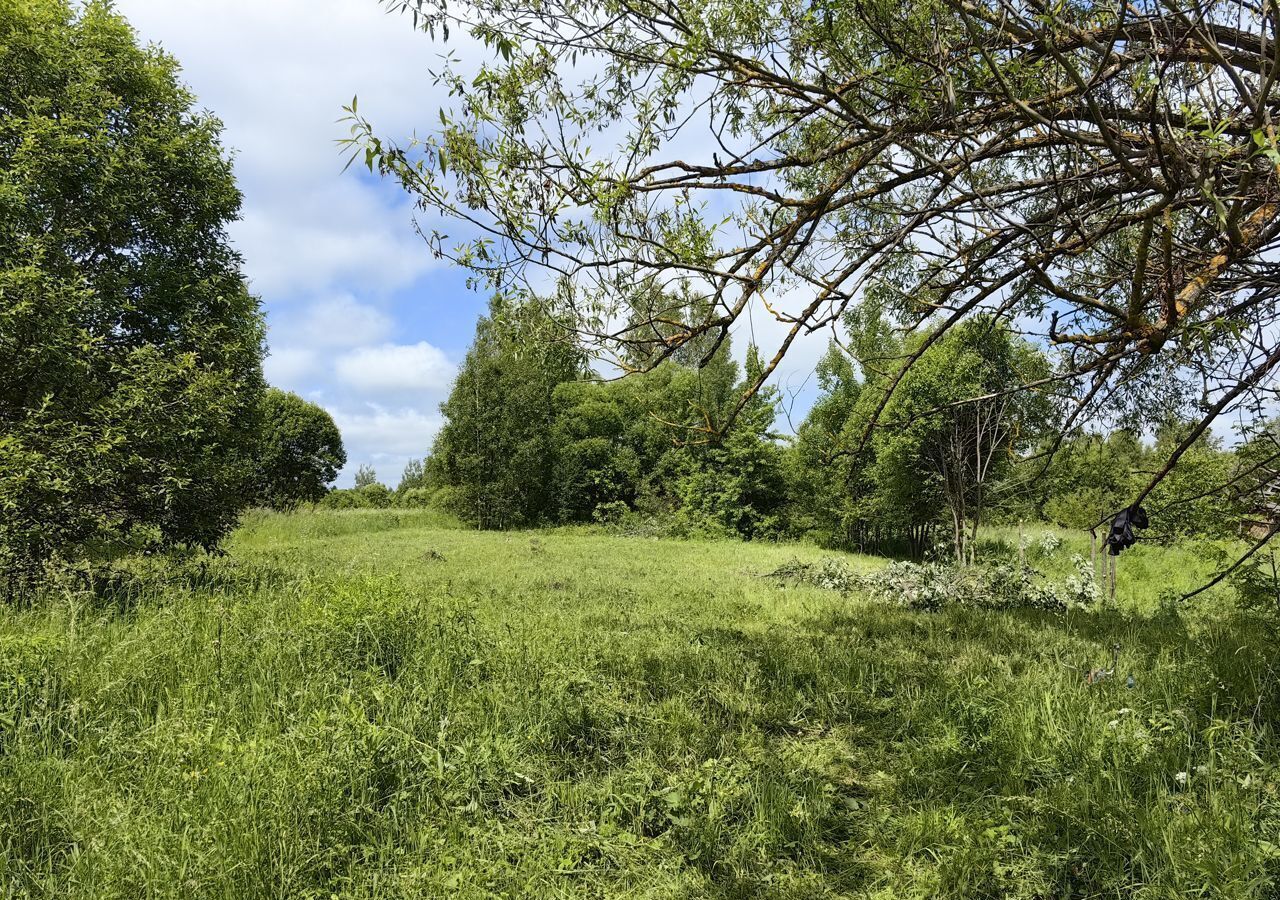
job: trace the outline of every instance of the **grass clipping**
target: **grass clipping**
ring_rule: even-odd
[[[933,611],[952,606],[960,606],[987,609],[1012,609],[1023,608],[1062,612],[1073,606],[1088,606],[1097,602],[1100,591],[1084,558],[1074,557],[1073,574],[1061,585],[1048,582],[1029,566],[1006,563],[962,567],[933,562],[919,563],[896,561],[872,572],[859,573],[837,558],[825,558],[813,564],[794,560],[767,574],[767,578],[862,595],[874,601],[922,611]]]

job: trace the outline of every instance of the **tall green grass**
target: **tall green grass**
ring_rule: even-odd
[[[1148,602],[1122,559],[1120,592],[1134,603],[1061,614],[954,609],[922,614],[760,576],[794,559],[817,561],[821,553],[805,547],[626,539],[586,532],[487,534],[458,530],[424,512],[393,510],[258,516],[244,527],[226,559],[146,574],[132,590],[98,598],[67,591],[34,608],[0,610],[0,895],[12,897],[1239,897],[1271,897],[1280,871],[1275,633],[1217,600],[1187,607]],[[1187,560],[1147,548],[1149,573],[1178,577]],[[1082,671],[1106,663],[1113,643],[1122,646],[1116,676],[1090,686]],[[1036,564],[1066,570],[1069,548],[1057,548]]]

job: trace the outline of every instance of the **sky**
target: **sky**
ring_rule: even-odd
[[[383,134],[399,137],[430,128],[447,99],[430,83],[445,48],[413,29],[407,17],[387,13],[377,0],[117,0],[116,8],[129,19],[144,43],[156,43],[178,59],[199,106],[221,118],[244,199],[242,220],[230,226],[231,237],[244,259],[251,290],[262,299],[268,322],[267,380],[327,408],[341,429],[349,461],[337,484],[349,486],[358,465],[372,465],[382,481],[394,488],[408,459],[425,457],[442,420],[438,408],[468,347],[487,298],[466,288],[465,274],[434,258],[413,226],[415,212],[408,197],[394,184],[382,182],[357,165],[343,172],[345,160],[336,141],[347,133],[342,110],[358,94],[360,112]],[[814,337],[795,349],[776,378],[796,425],[813,398],[812,366],[827,340]],[[763,315],[742,321],[768,352],[781,337],[778,324]],[[469,51],[456,36],[447,49],[456,56]],[[739,355],[745,351],[748,335],[734,335]],[[789,431],[785,414],[779,428]]]

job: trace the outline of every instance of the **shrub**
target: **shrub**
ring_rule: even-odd
[[[434,506],[436,490],[420,487],[397,490],[393,498],[395,506],[406,508],[429,508]]]

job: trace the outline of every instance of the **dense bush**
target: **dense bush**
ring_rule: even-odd
[[[448,401],[441,407],[447,419],[426,466],[406,468],[403,486],[431,485],[437,499],[468,522],[487,528],[619,520],[622,508],[665,520],[686,532],[761,537],[780,533],[785,492],[783,448],[770,430],[776,413],[777,393],[768,390],[752,401],[731,429],[721,433],[744,386],[727,340],[704,360],[672,359],[648,373],[613,382],[588,382],[582,359],[556,340],[558,325],[534,304],[495,303],[490,315],[480,323],[474,343]],[[752,354],[747,366],[761,366]]]

